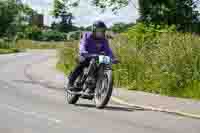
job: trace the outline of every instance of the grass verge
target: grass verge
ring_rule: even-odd
[[[138,35],[131,31],[128,31],[127,33],[120,35],[113,40],[112,39],[111,45],[116,55],[120,60],[122,64],[114,65],[113,68],[115,83],[115,87],[126,88],[130,90],[135,90],[148,92],[158,94],[176,97],[189,98],[196,99],[200,99],[200,37],[196,35],[191,34],[175,33],[169,33],[157,34],[147,33]],[[75,64],[75,59],[77,52],[77,43],[72,43],[72,44],[65,46],[65,48],[59,50],[59,61],[56,67],[66,73],[69,73],[73,68]]]
[[[22,52],[18,49],[0,49],[0,54],[6,54],[15,53]]]
[[[57,49],[62,48],[66,45],[69,45],[67,44],[72,42],[53,42],[55,41],[47,42],[49,41],[45,42],[36,41],[28,40],[20,40],[16,43],[16,47],[20,49]]]

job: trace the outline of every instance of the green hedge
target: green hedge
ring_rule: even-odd
[[[0,39],[0,54],[1,54],[16,53],[22,51],[20,49],[16,48],[16,47],[15,43],[6,38],[2,39]]]
[[[72,43],[73,42],[67,41],[60,41],[62,42],[54,41],[49,42],[51,41],[41,41],[25,40],[18,40],[16,44],[16,47],[20,49],[55,49],[60,48],[62,49],[63,47],[68,45]]]
[[[22,39],[26,39],[38,41],[65,41],[67,39],[67,35],[68,34],[57,31],[49,30],[47,31],[43,30],[40,28],[36,26],[29,26],[24,28],[24,32],[18,32],[17,34],[17,38],[18,40]]]
[[[64,33],[59,32],[55,31],[45,31],[47,32],[42,32],[41,37],[43,38],[40,40],[45,41],[62,41],[66,40],[66,34]]]

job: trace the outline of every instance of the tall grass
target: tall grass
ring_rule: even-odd
[[[6,54],[20,52],[20,50],[16,48],[15,42],[7,39],[0,39],[0,54]]]
[[[154,34],[155,33],[135,34],[128,31],[127,33],[119,35],[115,39],[111,41],[111,47],[113,48],[114,52],[121,62],[120,64],[113,66],[114,73],[115,87],[123,87],[127,88],[131,90],[136,90],[149,92],[159,94],[171,96],[181,97],[188,98],[200,99],[200,37],[196,35],[179,33],[174,32]],[[72,43],[59,51],[59,58],[58,67],[68,73],[72,70],[75,64],[75,58],[77,54],[77,43]]]
[[[76,64],[75,60],[78,52],[77,53],[78,47],[78,42],[76,41],[69,43],[63,47],[58,49],[58,54],[57,54],[59,61],[58,59],[57,67],[58,69],[63,71],[67,74],[69,74],[72,69],[73,69]]]
[[[68,42],[60,41],[62,42],[48,41],[44,42],[43,40],[43,42],[39,41],[27,40],[19,40],[16,45],[17,48],[24,49],[53,49],[62,48],[66,45],[68,45],[68,43],[72,43],[73,42]]]
[[[15,43],[14,42],[7,39],[0,39],[0,49],[8,49],[15,48]]]
[[[165,33],[153,36],[148,36],[144,35],[139,37],[132,37],[132,40],[125,38],[128,36],[120,36],[111,43],[114,45],[115,51],[117,55],[121,60],[121,64],[114,67],[114,71],[116,86],[121,87],[126,87],[133,90],[138,90],[161,94],[165,95],[183,97],[200,99],[200,87],[199,89],[200,81],[199,83],[200,77],[200,37],[195,35],[190,34],[174,33]]]

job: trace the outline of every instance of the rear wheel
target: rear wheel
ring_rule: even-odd
[[[108,103],[112,95],[113,87],[113,81],[112,74],[112,70],[107,70],[109,71],[105,71],[103,75],[97,79],[97,85],[95,91],[95,95],[94,100],[96,105],[97,106],[95,107],[100,109],[105,107]]]
[[[64,86],[65,90],[65,96],[68,104],[76,104],[79,99],[79,96],[77,95],[72,94],[67,91],[68,90],[70,86],[69,85],[69,78],[66,78],[65,83],[65,88]],[[75,80],[75,82],[76,82],[76,81]]]

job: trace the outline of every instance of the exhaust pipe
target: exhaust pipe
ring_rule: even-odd
[[[74,92],[69,90],[65,90],[68,91],[66,92],[72,95],[82,95],[82,92]]]
[[[77,95],[86,96],[90,97],[95,95],[94,94],[90,94],[83,92],[74,92],[69,90],[65,90],[68,91],[66,92],[72,95]]]

